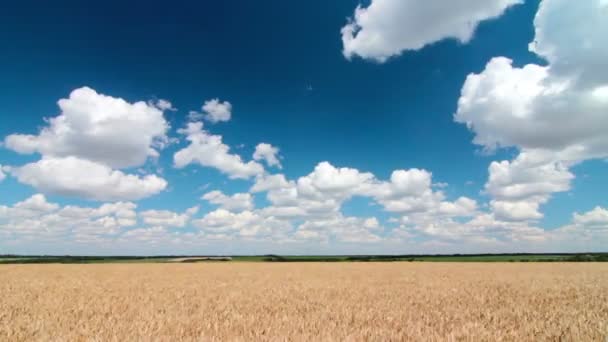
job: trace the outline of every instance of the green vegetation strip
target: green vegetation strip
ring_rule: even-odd
[[[34,256],[0,255],[0,264],[35,264],[52,263],[75,264],[108,263],[155,263],[176,262],[176,259],[187,259],[178,261],[182,263],[195,262],[213,262],[217,261],[240,262],[547,262],[608,262],[608,253],[580,253],[578,254],[490,254],[468,255],[385,255],[323,256],[288,256],[272,255],[250,256],[233,256],[225,258],[230,260],[219,260],[198,256]]]

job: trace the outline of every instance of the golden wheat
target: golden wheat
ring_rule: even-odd
[[[592,264],[422,263],[309,263],[285,264],[255,263],[53,265],[5,265],[0,267],[0,341],[61,340],[139,341],[212,340],[411,340],[532,341],[547,340],[604,341],[608,335],[608,264]]]

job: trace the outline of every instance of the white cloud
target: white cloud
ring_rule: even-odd
[[[238,213],[234,213],[224,209],[218,209],[207,214],[201,219],[195,221],[192,223],[206,233],[217,234],[225,234],[230,236],[253,239],[257,239],[265,237],[273,239],[282,239],[291,229],[291,224],[286,221],[278,220],[273,217],[265,217],[255,212],[247,210]]]
[[[464,217],[473,215],[477,209],[477,203],[476,201],[466,197],[459,197],[456,201],[452,202],[443,201],[439,203],[438,212],[440,215],[447,216],[457,216]]]
[[[283,174],[269,175],[265,174],[257,177],[256,178],[255,182],[250,191],[254,193],[259,192],[263,192],[272,190],[276,190],[286,188],[291,184],[287,180]]]
[[[151,226],[128,230],[111,241],[112,245],[117,246],[122,250],[125,248],[142,250],[157,254],[162,250],[167,254],[178,253],[185,254],[183,249],[194,245],[194,251],[189,253],[197,253],[201,246],[205,245],[206,241],[202,239],[201,234],[172,231],[163,226]]]
[[[608,47],[605,43],[605,37],[608,30],[608,23],[606,19],[607,4],[605,0],[572,1],[564,0],[543,0],[540,5],[534,21],[535,31],[535,36],[529,47],[531,51],[545,58],[550,64],[552,73],[556,76],[578,74],[577,88],[594,88],[601,85],[605,85],[608,78],[608,72],[605,67],[608,55]]]
[[[574,161],[608,156],[608,137],[605,133],[608,129],[608,97],[602,89],[608,85],[608,50],[604,40],[608,28],[601,2],[597,0],[583,1],[545,0],[541,4],[535,20],[536,35],[530,49],[548,60],[549,66],[530,64],[521,68],[512,66],[512,61],[504,57],[494,57],[480,74],[470,74],[465,81],[454,118],[458,122],[465,123],[475,134],[475,143],[488,148],[515,146],[524,149],[540,149],[558,153],[561,159]]]
[[[79,241],[98,242],[107,237],[119,234],[123,228],[132,226],[136,224],[135,204],[127,202],[106,203],[96,208],[72,206],[61,207],[57,204],[49,202],[43,194],[36,194],[21,202],[15,203],[12,207],[0,205],[0,232],[7,233],[10,240],[22,241],[26,240],[45,241]]]
[[[379,242],[383,239],[378,235],[383,229],[375,218],[345,217],[340,214],[330,218],[308,220],[299,226],[294,236],[297,240],[318,240],[326,243],[334,240],[339,242],[356,243],[370,243]]]
[[[383,62],[390,57],[409,50],[419,50],[425,46],[442,40],[451,38],[466,43],[470,41],[478,25],[482,21],[498,17],[510,6],[521,3],[521,0],[482,0],[448,1],[386,0],[372,0],[370,5],[366,8],[358,6],[355,11],[353,19],[341,29],[344,56],[348,58],[357,55],[363,58]]]
[[[604,38],[608,33],[608,24],[605,18],[606,7],[598,0],[583,1],[543,0],[540,5],[535,21],[535,38],[528,48],[548,61],[548,66],[531,64],[515,68],[512,61],[505,57],[496,57],[489,61],[482,73],[469,75],[464,83],[454,118],[456,122],[465,123],[475,134],[474,142],[489,151],[503,147],[516,147],[521,153],[512,161],[493,162],[489,168],[489,179],[485,186],[486,192],[492,196],[491,208],[496,217],[505,220],[536,220],[543,217],[539,206],[548,201],[552,193],[567,191],[574,176],[568,169],[583,160],[608,157],[608,94],[604,90],[608,83],[608,51]]]
[[[301,177],[296,181],[289,181],[282,175],[263,176],[256,179],[256,183],[250,191],[255,192],[267,191],[267,198],[271,205],[260,210],[263,215],[279,217],[285,219],[326,220],[338,217],[342,206],[344,202],[356,196],[366,198],[378,203],[387,211],[402,215],[411,214],[417,214],[436,215],[442,217],[463,217],[472,216],[476,213],[477,205],[476,201],[465,197],[459,197],[455,202],[446,201],[445,196],[441,191],[432,191],[432,174],[421,169],[397,170],[393,172],[389,181],[380,181],[373,174],[352,168],[338,168],[327,162],[320,162],[311,173],[306,176]]]
[[[399,226],[388,230],[376,217],[348,217],[338,212],[323,217],[309,216],[295,226],[291,220],[271,215],[265,210],[246,210],[238,213],[223,209],[218,209],[206,214],[200,219],[191,220],[198,208],[193,207],[180,214],[163,210],[149,210],[137,213],[135,204],[128,202],[106,203],[98,207],[62,206],[48,201],[43,194],[38,194],[11,206],[0,205],[0,245],[30,243],[69,246],[70,250],[79,246],[87,246],[89,251],[116,245],[122,248],[137,248],[142,243],[157,247],[164,246],[174,251],[191,246],[193,251],[202,246],[216,246],[220,251],[229,246],[238,246],[238,250],[247,249],[249,242],[265,243],[272,248],[286,244],[288,249],[306,246],[316,248],[323,244],[331,249],[344,244],[356,244],[359,251],[366,245],[375,249],[388,247],[413,248],[412,241],[424,251],[425,246],[442,246],[444,251],[489,251],[598,251],[605,247],[608,236],[608,209],[597,207],[586,213],[574,213],[571,223],[554,230],[544,230],[523,221],[506,221],[487,213],[478,213],[468,221],[455,220],[450,216],[437,215],[433,212],[417,213],[390,220]],[[181,231],[170,231],[168,227],[184,227],[191,225],[199,228],[199,232]],[[474,209],[474,203],[466,199],[460,199],[453,202],[458,206]],[[138,217],[142,219],[144,225],[138,226]],[[232,253],[238,253],[236,249],[232,249]]]
[[[32,212],[41,213],[45,213],[57,210],[59,207],[59,205],[52,203],[47,202],[46,197],[41,194],[36,194],[28,198],[23,201],[15,203],[13,207],[17,212],[20,211]]]
[[[520,201],[491,201],[490,205],[494,214],[497,219],[508,221],[516,221],[537,220],[542,218],[543,216],[539,211],[540,201],[526,201],[522,200]]]
[[[4,172],[4,168],[1,163],[0,166],[0,182],[4,180],[6,176]]]
[[[136,102],[132,104],[122,99],[103,95],[88,87],[82,87],[71,92],[69,98],[57,101],[61,111],[58,116],[45,120],[49,124],[42,128],[38,135],[11,134],[5,138],[5,146],[19,153],[31,154],[36,152],[42,155],[41,160],[18,167],[11,167],[8,171],[20,181],[46,193],[80,197],[97,200],[134,200],[154,195],[165,189],[168,183],[156,175],[139,176],[127,174],[116,169],[143,165],[149,157],[158,157],[158,149],[165,147],[169,140],[165,133],[169,127],[163,116],[163,110],[172,108],[168,101],[160,100],[156,103]]]
[[[229,121],[231,119],[232,111],[232,106],[230,102],[227,101],[221,102],[218,98],[206,101],[202,107],[203,113],[199,113],[195,111],[190,111],[190,119],[194,121],[200,120],[201,117],[212,123],[223,122]]]
[[[265,143],[261,143],[256,146],[253,156],[253,159],[257,161],[264,160],[270,167],[275,166],[281,169],[282,167],[280,160],[278,158],[279,148],[275,147],[270,144]]]
[[[570,245],[574,248],[576,248],[580,251],[598,250],[604,251],[608,238],[608,210],[598,206],[592,210],[582,214],[576,213],[573,214],[571,224],[564,226],[552,231],[548,232],[549,237],[554,240],[557,244]]]
[[[306,176],[299,178],[297,182],[298,190],[303,196],[320,198],[325,196],[340,197],[349,197],[354,193],[362,186],[373,179],[374,175],[370,173],[360,173],[357,169],[349,168],[336,168],[328,162],[320,162],[315,168],[313,172]]]
[[[222,209],[230,211],[236,212],[253,209],[253,198],[251,194],[247,193],[238,193],[230,196],[226,195],[220,191],[215,190],[207,193],[202,196],[202,200],[203,199],[213,204],[218,205]]]
[[[597,87],[579,88],[586,81],[581,79],[577,68],[572,74],[555,74],[550,66],[527,65],[522,68],[513,68],[511,60],[503,57],[492,58],[481,74],[472,74],[468,76],[463,87],[455,118],[456,122],[465,123],[475,134],[474,142],[490,151],[498,147],[514,147],[545,150],[560,154],[564,159],[579,160],[596,157],[604,157],[608,155],[608,138],[604,133],[608,128],[608,118],[605,114],[608,104],[602,95],[597,93]]]
[[[48,126],[44,127],[38,135],[13,134],[6,137],[5,142],[6,147],[20,153],[28,154],[36,152],[49,157],[76,157],[107,165],[113,168],[120,168],[138,166],[144,163],[148,157],[158,157],[158,152],[155,148],[157,142],[167,140],[165,133],[169,127],[163,116],[163,111],[142,101],[131,104],[120,98],[115,98],[101,94],[90,88],[84,87],[72,91],[68,99],[61,99],[58,103],[61,110],[60,115],[47,120]]]
[[[588,212],[582,214],[576,213],[573,214],[573,223],[581,225],[586,225],[590,226],[603,225],[604,227],[608,227],[608,210],[598,206],[592,210]]]
[[[539,210],[540,205],[546,203],[553,193],[568,191],[570,187],[570,183],[574,176],[568,169],[568,164],[555,159],[554,154],[541,152],[537,150],[529,151],[524,150],[512,161],[492,162],[489,168],[489,178],[485,186],[485,191],[495,199],[490,204],[493,211],[497,217],[506,220],[536,220],[543,217]]]
[[[187,140],[190,142],[188,146],[180,150],[174,154],[174,165],[178,168],[182,168],[191,163],[197,163],[203,166],[216,168],[223,173],[227,174],[231,179],[247,179],[264,173],[264,167],[255,161],[244,162],[239,155],[230,153],[230,147],[222,142],[222,137],[218,135],[212,135],[203,130],[203,122],[189,122],[186,128],[178,130],[179,133],[185,135]]]
[[[360,192],[362,187],[375,176],[370,173],[362,173],[355,169],[349,168],[337,168],[327,162],[320,162],[309,175],[300,178],[296,181],[287,181],[283,175],[265,175],[258,177],[251,191],[256,192],[267,191],[267,199],[272,205],[263,209],[263,214],[287,218],[309,218],[314,217],[318,218],[334,216],[338,213],[343,202]]]
[[[38,161],[19,167],[11,167],[11,174],[17,178],[21,183],[27,184],[45,193],[84,198],[103,201],[118,200],[135,200],[147,197],[159,193],[167,187],[167,181],[155,175],[147,175],[142,177],[135,175],[127,174],[104,165],[75,157],[57,158],[45,157]]]
[[[485,186],[486,192],[494,198],[502,200],[516,200],[536,198],[542,201],[546,200],[551,193],[566,191],[570,189],[570,182],[575,176],[568,171],[567,164],[555,160],[553,154],[537,153],[539,151],[523,151],[512,161],[492,162],[489,168],[489,179]]]
[[[420,196],[431,191],[431,185],[432,175],[429,171],[413,168],[415,169],[403,170],[396,170],[391,173],[390,181],[378,183],[374,187],[370,188],[370,194],[379,199],[396,199],[400,197],[415,196]]]
[[[140,215],[142,218],[144,223],[151,226],[164,227],[185,227],[189,222],[192,216],[198,212],[199,208],[200,207],[196,206],[186,210],[185,212],[180,214],[172,211],[166,210],[149,210],[141,212]]]
[[[169,101],[164,99],[160,99],[156,101],[155,106],[161,110],[164,111],[177,111],[177,109],[173,107],[172,103]]]

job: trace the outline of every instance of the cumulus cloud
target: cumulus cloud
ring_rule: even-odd
[[[384,239],[377,233],[381,233],[383,229],[375,218],[346,217],[342,215],[337,215],[331,218],[315,219],[309,220],[300,225],[295,233],[294,237],[299,240],[308,240],[319,241],[327,243],[333,241],[352,243],[369,243],[378,242]]]
[[[217,205],[221,208],[226,210],[235,212],[253,209],[253,198],[251,194],[247,193],[238,193],[230,196],[226,195],[220,191],[215,190],[207,193],[202,196],[202,198],[212,204]]]
[[[189,164],[196,163],[203,166],[216,168],[221,172],[228,175],[232,179],[247,179],[257,175],[261,175],[265,172],[263,166],[254,161],[244,162],[240,156],[235,154],[230,153],[230,147],[222,142],[222,137],[218,135],[212,135],[203,129],[203,122],[189,122],[186,127],[177,131],[181,134],[185,135],[190,144],[174,154],[174,165],[178,168],[183,168]]]
[[[501,220],[512,221],[518,221],[537,220],[542,218],[543,216],[539,211],[540,202],[531,200],[529,201],[522,200],[518,201],[491,201],[490,204],[495,217]]]
[[[449,216],[464,217],[473,215],[477,209],[477,203],[475,200],[465,197],[460,197],[454,202],[443,201],[439,203],[438,214],[445,216]]]
[[[372,0],[370,5],[365,8],[360,5],[356,8],[353,18],[341,30],[344,56],[350,58],[356,55],[366,59],[372,59],[382,63],[390,57],[397,55],[409,50],[418,50],[427,45],[446,39],[455,39],[462,43],[466,43],[470,41],[478,25],[482,21],[498,17],[510,6],[521,3],[521,0],[483,0],[447,1],[387,0]]]
[[[608,139],[604,133],[608,128],[608,118],[605,114],[608,104],[608,97],[601,94],[601,88],[588,86],[579,71],[583,66],[577,67],[569,73],[562,69],[562,74],[556,74],[550,66],[527,65],[521,68],[513,67],[511,60],[504,57],[496,57],[489,62],[482,73],[469,75],[464,84],[455,117],[456,122],[465,123],[475,134],[474,143],[492,151],[498,147],[518,147],[524,149],[535,149],[551,151],[560,154],[564,159],[579,160],[608,155]]]
[[[231,119],[232,111],[232,107],[231,103],[227,101],[222,102],[216,98],[211,100],[206,101],[202,107],[202,113],[195,111],[191,111],[189,114],[189,119],[192,121],[198,121],[204,119],[212,123],[222,122],[226,122]]]
[[[83,87],[72,91],[69,98],[57,101],[61,111],[58,116],[48,119],[48,126],[44,127],[38,135],[13,134],[5,137],[5,146],[19,153],[28,154],[36,152],[49,157],[77,157],[106,165],[115,168],[121,168],[138,166],[144,163],[148,157],[157,157],[159,152],[155,149],[156,143],[167,139],[166,135],[169,125],[165,120],[161,109],[140,101],[132,104],[122,99],[103,95],[88,87]]]
[[[265,143],[261,143],[256,146],[253,156],[253,159],[257,161],[264,160],[268,166],[276,166],[281,170],[282,166],[278,158],[279,148],[275,147],[270,144]]]
[[[0,166],[0,182],[4,180],[6,176],[4,172],[4,168],[1,163]]]
[[[259,239],[265,237],[275,239],[282,239],[292,228],[291,224],[286,221],[278,220],[273,217],[265,217],[255,212],[247,210],[237,213],[232,212],[225,209],[218,209],[207,214],[202,218],[193,222],[196,227],[200,228],[203,232],[213,234],[223,234],[243,238]]]
[[[608,156],[608,137],[605,133],[608,129],[608,94],[602,90],[608,85],[608,75],[605,70],[608,65],[608,50],[604,41],[608,28],[605,18],[605,7],[600,0],[577,2],[562,0],[545,0],[541,4],[535,19],[536,35],[529,48],[549,62],[548,66],[529,64],[520,68],[512,66],[512,61],[505,57],[494,57],[480,74],[470,74],[465,81],[454,117],[457,122],[465,123],[475,134],[475,143],[490,149],[513,146],[523,149],[535,149],[556,152],[561,159],[574,161]]]
[[[608,228],[608,210],[598,206],[592,210],[588,212],[582,214],[576,213],[573,214],[573,223],[581,225],[590,225],[588,226],[602,225]]]
[[[330,195],[334,197],[349,196],[355,192],[361,187],[373,179],[374,175],[370,173],[363,173],[356,169],[352,168],[337,168],[328,162],[320,162],[315,168],[313,172],[306,176],[298,179],[298,189],[304,196],[320,198],[326,195]]]
[[[485,191],[494,198],[502,200],[517,200],[535,198],[541,200],[546,200],[550,193],[566,191],[570,189],[570,181],[575,177],[568,169],[567,164],[555,159],[552,154],[542,153],[537,153],[537,151],[523,151],[512,161],[491,162],[489,169],[489,179],[485,186]]]
[[[571,223],[547,233],[552,240],[560,244],[566,244],[571,245],[579,250],[604,250],[608,236],[608,210],[598,206],[591,210],[582,214],[576,213],[573,214]]]
[[[165,147],[168,141],[166,134],[169,127],[163,116],[163,110],[172,109],[171,104],[165,100],[159,100],[156,104],[143,102],[130,103],[122,99],[100,94],[88,87],[82,87],[71,92],[69,98],[59,100],[58,104],[61,111],[59,115],[46,120],[47,124],[37,135],[11,134],[5,138],[4,146],[19,153],[27,154],[38,153],[42,155],[41,160],[18,167],[11,167],[9,172],[22,183],[30,185],[43,192],[96,200],[134,200],[154,195],[165,189],[168,184],[165,180],[155,175],[140,176],[127,174],[117,169],[143,165],[149,157],[158,157],[158,149]]]
[[[45,213],[55,211],[60,207],[56,204],[48,202],[43,194],[36,194],[22,201],[18,202],[12,207],[11,216],[20,217],[26,217],[31,216],[32,213],[38,214],[39,213]],[[4,210],[8,210],[8,208],[4,206]]]
[[[22,183],[30,185],[39,190],[46,193],[104,201],[121,200],[135,200],[143,198],[159,193],[167,187],[167,181],[155,175],[147,175],[142,177],[113,170],[106,165],[75,157],[56,158],[46,157],[38,161],[19,167],[11,168],[11,173]]]
[[[25,200],[10,206],[0,205],[0,232],[7,233],[10,240],[31,239],[42,241],[54,241],[58,238],[74,241],[87,242],[94,241],[98,242],[110,236],[114,236],[120,233],[122,229],[136,224],[136,204],[128,202],[107,203],[95,208],[88,207],[70,206],[61,207],[55,203],[48,202],[45,196],[41,194],[36,194]]]
[[[200,207],[196,206],[188,209],[183,213],[177,213],[172,211],[166,210],[149,210],[141,212],[140,216],[145,224],[152,226],[159,227],[185,227],[189,222],[192,216],[198,212],[199,208]]]
[[[327,162],[320,162],[311,173],[294,181],[288,180],[282,175],[263,176],[258,178],[251,191],[267,191],[267,199],[271,205],[259,211],[265,215],[286,219],[323,220],[333,220],[340,216],[342,205],[348,200],[354,197],[363,197],[380,204],[385,211],[401,215],[425,214],[441,217],[462,217],[473,216],[477,209],[476,201],[462,196],[453,202],[447,201],[443,192],[432,190],[432,174],[423,169],[395,170],[388,181],[379,180],[372,173],[359,171],[353,168],[338,168]]]
[[[494,199],[491,206],[496,216],[506,220],[535,220],[543,217],[538,208],[549,199],[552,193],[567,191],[574,176],[568,169],[575,164],[593,158],[605,158],[608,154],[608,94],[605,90],[608,84],[608,49],[604,41],[608,30],[608,24],[605,19],[606,7],[605,2],[598,0],[580,2],[563,0],[543,0],[534,20],[535,37],[529,46],[530,50],[546,60],[548,65],[529,64],[522,67],[514,67],[511,59],[504,57],[492,58],[481,73],[469,75],[464,83],[454,120],[464,124],[475,133],[474,142],[489,151],[504,147],[516,147],[521,153],[512,161],[493,162],[489,169],[490,177],[484,188]]]
[[[489,168],[489,178],[485,186],[485,191],[495,199],[490,204],[497,217],[507,220],[536,220],[543,217],[539,210],[540,206],[548,201],[553,193],[568,191],[574,175],[568,169],[569,163],[557,160],[553,153],[543,153],[537,150],[524,150],[512,161],[492,162]]]
[[[169,101],[164,99],[160,99],[156,101],[155,106],[161,110],[164,111],[177,111],[177,109],[173,107],[172,103]]]
[[[276,190],[288,187],[290,184],[287,180],[285,176],[282,174],[269,175],[265,174],[257,177],[256,178],[255,182],[250,191],[254,193],[259,192],[263,192],[272,190]]]

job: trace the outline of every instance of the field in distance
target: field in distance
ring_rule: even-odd
[[[439,262],[603,262],[608,261],[608,253],[592,253],[542,254],[520,253],[518,254],[470,254],[438,255],[318,255],[287,256],[279,255],[237,256],[68,256],[36,256],[0,255],[0,264],[20,264],[61,263],[68,264],[77,263],[151,263],[182,262],[186,263],[199,262],[231,261],[242,262],[379,262],[410,261]]]
[[[0,265],[0,341],[62,340],[281,340],[390,340],[414,340],[535,341],[548,340],[603,341],[608,337],[608,263],[376,263],[266,263],[219,262],[215,263],[175,263],[72,265]]]

